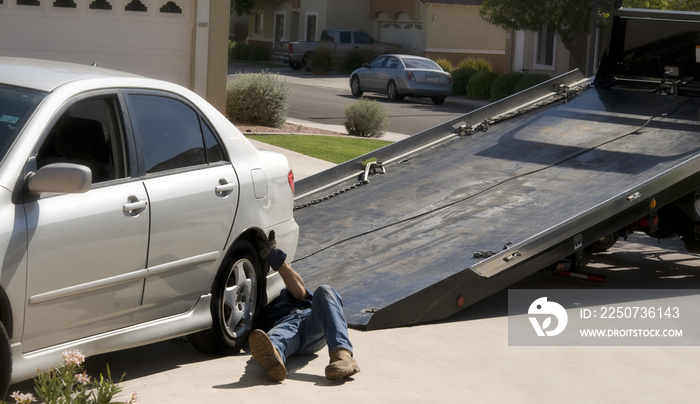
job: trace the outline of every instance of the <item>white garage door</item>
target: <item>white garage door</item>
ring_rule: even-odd
[[[194,26],[194,0],[0,0],[0,55],[48,59],[88,64],[96,62],[98,66],[122,70],[175,82],[189,87]]]
[[[379,39],[384,42],[389,42],[401,45],[408,51],[422,51],[424,47],[423,36],[423,25],[419,22],[380,22],[380,35]]]

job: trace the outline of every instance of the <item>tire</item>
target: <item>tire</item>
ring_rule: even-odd
[[[358,97],[362,96],[363,92],[362,88],[361,87],[360,81],[358,76],[353,76],[351,82],[351,91],[353,95],[354,96]]]
[[[9,384],[12,372],[12,361],[9,337],[2,323],[0,323],[0,399],[6,397],[9,388]]]
[[[585,248],[588,252],[594,253],[605,252],[610,248],[617,242],[619,238],[618,234],[613,233],[606,236],[596,241],[590,245]]]
[[[403,99],[404,97],[399,95],[399,93],[395,82],[393,80],[388,83],[387,88],[387,96],[390,100],[395,101],[399,101]]]
[[[301,65],[299,63],[295,62],[289,62],[289,67],[294,70],[299,70],[301,69]]]
[[[446,97],[431,97],[432,103],[436,105],[443,105],[445,101]]]
[[[234,244],[229,255],[224,261],[213,286],[211,311],[213,324],[211,329],[189,335],[189,340],[195,348],[203,352],[218,355],[231,355],[239,352],[247,342],[261,308],[262,296],[262,279],[260,263],[255,249],[249,242],[241,240]]]

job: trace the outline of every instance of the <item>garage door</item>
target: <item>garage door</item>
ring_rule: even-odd
[[[194,0],[167,1],[163,0],[0,0],[0,54],[7,56],[29,57],[65,61],[86,64],[97,63],[98,66],[122,70],[175,82],[190,87],[191,60],[194,26]]]
[[[380,34],[379,39],[384,42],[389,42],[399,44],[409,51],[422,51],[424,47],[423,36],[423,25],[419,22],[380,22]]]

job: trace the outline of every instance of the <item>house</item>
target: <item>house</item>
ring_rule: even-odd
[[[300,40],[317,41],[324,29],[340,28],[365,30],[379,41],[399,43],[410,53],[418,54],[435,59],[444,58],[456,64],[468,57],[485,58],[491,62],[495,71],[502,72],[506,70],[506,31],[484,21],[479,16],[480,0],[354,0],[350,2],[343,0],[257,0],[256,6],[249,18],[248,42],[272,49],[275,42]]]
[[[229,25],[229,1],[215,0],[0,0],[0,55],[36,58],[97,65],[178,83],[197,92],[221,111],[225,110],[225,96],[227,65],[227,45]]]

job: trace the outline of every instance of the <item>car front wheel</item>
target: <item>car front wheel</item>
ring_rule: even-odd
[[[219,355],[230,355],[239,352],[246,343],[260,309],[261,301],[262,280],[260,264],[254,247],[246,241],[238,241],[233,247],[231,253],[225,260],[217,276],[212,294],[212,304],[211,309],[213,324],[212,328],[189,336],[190,341],[194,347],[203,352]]]
[[[358,76],[353,76],[352,80],[351,81],[351,91],[353,95],[358,97],[362,96],[363,92],[362,88],[361,87],[360,81]]]

